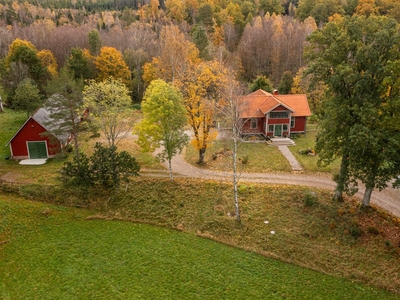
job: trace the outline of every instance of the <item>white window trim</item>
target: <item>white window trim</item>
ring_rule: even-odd
[[[290,121],[291,123],[290,124],[290,128],[295,128],[295,124],[296,126],[295,121],[295,117],[291,117]],[[293,121],[293,126],[291,126],[291,125]]]
[[[250,121],[250,129],[257,129],[258,127],[258,118],[251,118]],[[255,125],[255,127],[252,126]]]
[[[270,111],[269,114],[269,118],[274,119],[286,119],[290,117],[290,111]],[[287,113],[287,117],[278,117],[280,118],[273,117],[272,118],[271,113]]]

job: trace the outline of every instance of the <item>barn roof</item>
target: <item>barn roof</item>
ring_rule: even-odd
[[[25,122],[13,136],[7,143],[6,145],[7,147],[10,143],[15,137],[25,126],[29,121],[31,119],[35,120],[38,123],[61,142],[66,142],[71,134],[68,132],[58,133],[56,129],[57,129],[57,124],[61,122],[60,120],[56,120],[51,118],[50,115],[50,111],[43,107],[41,107],[34,112]]]
[[[265,116],[265,114],[280,106],[284,107],[292,112],[292,116],[310,116],[311,114],[308,103],[306,95],[302,94],[274,95],[260,89],[248,95],[241,98],[241,102],[240,104],[241,108],[240,117],[243,118],[260,118]]]

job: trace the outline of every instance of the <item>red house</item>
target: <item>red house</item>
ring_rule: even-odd
[[[302,94],[294,94],[280,95],[276,92],[271,94],[260,89],[240,99],[240,111],[239,115],[243,125],[241,131],[241,135],[262,135],[265,137],[285,137],[295,133],[304,133],[306,130],[306,120],[311,114],[306,95]]]
[[[49,158],[57,154],[61,147],[65,147],[69,138],[69,134],[56,135],[52,129],[54,126],[54,120],[50,119],[49,115],[49,111],[44,108],[39,108],[29,118],[14,135],[6,145],[10,145],[11,155],[13,159],[20,159]]]

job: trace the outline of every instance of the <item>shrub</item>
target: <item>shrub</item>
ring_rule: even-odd
[[[368,227],[368,233],[376,235],[379,235],[379,230],[375,227]]]
[[[363,233],[362,229],[357,225],[359,224],[352,224],[349,229],[349,231],[350,235],[354,237],[355,238],[356,238],[360,237]]]
[[[248,163],[249,157],[250,156],[246,155],[244,156],[240,159],[242,164],[244,165]]]
[[[139,110],[141,110],[141,104],[137,103],[136,103],[132,105],[132,109]]]
[[[95,151],[89,160],[84,154],[81,153],[78,160],[75,156],[72,162],[66,162],[61,170],[61,179],[64,184],[71,185],[91,186],[98,184],[108,187],[114,187],[119,186],[121,180],[129,182],[129,176],[137,176],[140,168],[134,157],[125,151],[119,153],[116,151],[116,147],[107,148],[102,146],[100,143],[96,143],[95,147]]]
[[[317,206],[318,204],[318,197],[316,193],[312,192],[307,192],[303,197],[303,202],[305,207],[310,207]]]

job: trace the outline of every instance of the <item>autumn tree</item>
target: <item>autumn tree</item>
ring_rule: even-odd
[[[58,71],[58,67],[57,62],[52,52],[48,50],[42,50],[37,53],[37,54],[41,61],[43,66],[47,69],[48,73],[49,73],[53,76],[57,75]]]
[[[183,1],[179,0],[168,0],[166,3],[166,7],[167,15],[171,18],[179,22],[183,21],[187,16],[186,13],[185,7]]]
[[[181,77],[184,74],[188,67],[188,63],[191,59],[190,55],[194,56],[194,60],[198,55],[194,50],[195,46],[187,40],[177,26],[171,25],[163,27],[160,38],[160,55],[159,59],[162,67],[165,71],[162,72],[166,75],[163,79],[172,82],[177,78]]]
[[[135,130],[138,134],[138,144],[146,151],[153,151],[161,146],[161,152],[156,156],[162,161],[168,161],[170,175],[170,179],[173,180],[171,160],[177,154],[181,152],[184,146],[188,143],[189,139],[188,135],[184,131],[184,127],[187,123],[186,112],[182,97],[178,89],[160,79],[151,82],[150,86],[146,90],[142,104],[143,119],[135,126]]]
[[[98,82],[91,80],[87,86],[86,85],[83,91],[83,101],[82,110],[89,108],[89,120],[94,127],[95,130],[102,132],[107,140],[110,147],[117,146],[118,142],[129,134],[132,129],[134,121],[132,111],[130,108],[131,100],[129,96],[129,92],[125,85],[121,81],[110,78],[104,81]]]
[[[213,130],[213,126],[216,119],[216,104],[222,97],[223,88],[226,82],[226,70],[222,65],[214,61],[209,62],[201,62],[187,69],[184,76],[176,82],[176,86],[178,86],[183,94],[185,106],[188,114],[189,123],[192,128],[194,136],[191,142],[194,147],[198,150],[199,154],[198,164],[204,164],[204,156],[206,151],[215,139],[218,133]]]
[[[141,102],[144,89],[144,84],[142,76],[143,74],[143,67],[145,63],[149,63],[153,57],[159,56],[159,51],[158,40],[155,32],[152,30],[150,25],[142,24],[132,24],[126,32],[129,47],[124,52],[124,59],[129,67],[133,75],[133,80],[132,99],[136,102]]]
[[[127,65],[124,60],[122,55],[119,51],[112,47],[102,47],[99,56],[96,57],[94,62],[96,67],[97,73],[97,81],[103,81],[109,78],[117,79],[129,86],[131,79],[131,74]]]
[[[6,64],[10,75],[10,70],[13,66],[21,69],[24,65],[27,68],[29,77],[37,84],[40,90],[42,85],[48,77],[48,73],[46,69],[43,65],[41,59],[39,58],[37,49],[29,42],[21,39],[17,39],[12,42],[9,48],[8,54],[6,58]],[[20,82],[10,82],[11,88]],[[12,97],[12,91],[11,94]]]
[[[341,165],[334,198],[341,201],[343,192],[357,187],[357,180],[361,181],[366,187],[362,203],[363,206],[369,206],[371,194],[374,188],[383,189],[392,178],[398,175],[398,168],[400,160],[398,149],[398,142],[400,138],[400,129],[392,122],[398,122],[398,112],[394,109],[400,105],[397,88],[399,83],[400,65],[400,36],[397,21],[384,17],[355,17],[337,18],[328,23],[324,28],[313,33],[309,39],[313,51],[309,52],[310,65],[308,71],[314,74],[315,80],[323,81],[328,87],[327,96],[323,103],[323,113],[321,123],[321,131],[318,136],[316,148],[319,153],[319,162],[325,165],[331,163],[334,159],[341,158]]]
[[[3,59],[7,54],[9,47],[9,46],[12,42],[12,36],[8,29],[1,27],[0,30],[0,59]]]

